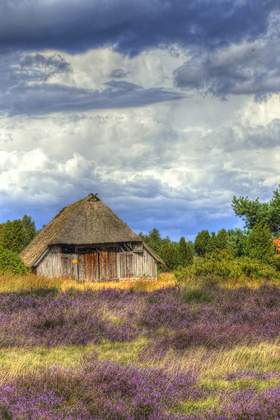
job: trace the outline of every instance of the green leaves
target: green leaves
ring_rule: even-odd
[[[256,224],[250,232],[248,236],[247,242],[246,253],[249,257],[253,258],[258,259],[265,262],[270,262],[272,258],[275,253],[275,248],[273,243],[272,236],[271,232],[269,228],[266,224],[258,223],[260,224]]]
[[[280,231],[280,186],[273,193],[272,199],[268,202],[260,202],[258,198],[255,200],[251,200],[247,197],[239,197],[234,196],[232,202],[232,207],[236,215],[242,218],[245,222],[246,228],[251,229],[258,224],[265,224],[269,227],[270,231],[274,234],[278,234]]]
[[[211,237],[207,229],[202,231],[197,234],[194,245],[195,251],[198,256],[205,256],[207,252]]]
[[[1,246],[0,247],[0,274],[10,274],[17,275],[26,274],[29,270],[25,267],[20,258],[16,253]]]
[[[162,258],[166,265],[167,270],[174,270],[180,266],[184,267],[192,263],[193,259],[193,245],[183,237],[177,242],[171,241],[168,237],[164,238],[161,237],[159,231],[156,229],[154,229],[147,235],[140,234],[143,240]]]
[[[0,246],[2,246],[17,253],[21,252],[36,235],[35,225],[30,216],[25,215],[21,220],[8,221],[5,223],[0,225]]]

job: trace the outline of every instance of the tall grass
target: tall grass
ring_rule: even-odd
[[[96,291],[100,291],[108,289],[115,289],[136,291],[151,292],[157,290],[176,286],[174,274],[168,273],[161,274],[157,280],[150,280],[145,278],[134,280],[127,280],[104,282],[85,282],[81,283],[71,279],[63,278],[48,278],[37,276],[33,274],[29,274],[22,276],[16,276],[10,275],[0,276],[0,293],[19,292],[30,292],[38,290],[51,289],[55,289],[58,291],[64,292],[70,290],[85,291],[89,290]]]

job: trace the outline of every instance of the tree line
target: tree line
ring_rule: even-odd
[[[275,248],[273,242],[273,238],[280,236],[280,186],[273,192],[272,199],[268,202],[261,202],[259,199],[251,200],[247,197],[233,197],[232,203],[232,207],[236,215],[242,218],[244,222],[244,229],[234,229],[228,230],[222,229],[215,233],[211,233],[207,230],[200,231],[193,242],[189,241],[185,237],[181,237],[178,241],[174,241],[167,237],[163,238],[158,229],[154,228],[147,234],[139,233],[143,240],[162,258],[166,265],[165,269],[171,271],[175,270],[179,267],[185,267],[192,264],[195,256],[204,257],[222,252],[237,258],[244,256],[269,262],[275,253]],[[24,215],[21,219],[13,220],[0,224],[0,248],[19,254],[30,242],[34,238],[37,233],[35,224],[30,216]]]
[[[237,228],[228,230],[222,229],[215,233],[204,230],[198,232],[194,242],[188,241],[183,237],[177,242],[167,238],[162,238],[158,230],[154,229],[147,235],[141,234],[142,238],[152,247],[165,262],[167,270],[172,270],[192,264],[194,256],[205,257],[221,253],[227,254],[234,258],[243,257],[247,257],[269,263],[275,254],[275,247],[272,240],[280,236],[280,186],[273,193],[272,199],[267,202],[261,202],[259,199],[251,200],[247,197],[233,197],[232,206],[234,213],[244,221],[244,229]]]

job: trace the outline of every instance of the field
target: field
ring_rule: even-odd
[[[276,284],[260,281],[244,283],[237,285],[224,282],[222,286],[211,282],[190,283],[178,288],[172,275],[162,275],[158,282],[143,281],[105,284],[80,285],[69,280],[47,280],[33,276],[0,278],[0,419],[7,419],[177,419],[274,419],[280,417],[280,289]]]

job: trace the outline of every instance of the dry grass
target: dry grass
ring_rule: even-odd
[[[148,292],[152,292],[156,290],[175,286],[175,278],[173,274],[169,273],[162,273],[157,280],[142,279],[130,280],[125,280],[113,282],[96,282],[80,283],[72,279],[56,278],[49,279],[31,274],[24,276],[0,276],[0,293],[21,292],[27,292],[40,289],[55,289],[64,292],[70,289],[80,291],[92,290],[97,291],[107,289],[115,289],[130,290]]]
[[[150,363],[168,370],[178,369],[183,371],[187,371],[195,367],[200,373],[202,378],[207,379],[217,379],[223,377],[227,374],[237,372],[241,370],[246,371],[254,370],[260,372],[280,372],[280,346],[279,339],[273,343],[261,343],[257,345],[245,346],[237,346],[231,349],[227,349],[209,350],[205,347],[192,348],[183,352],[178,352],[171,350],[162,358],[159,360],[156,358]]]

